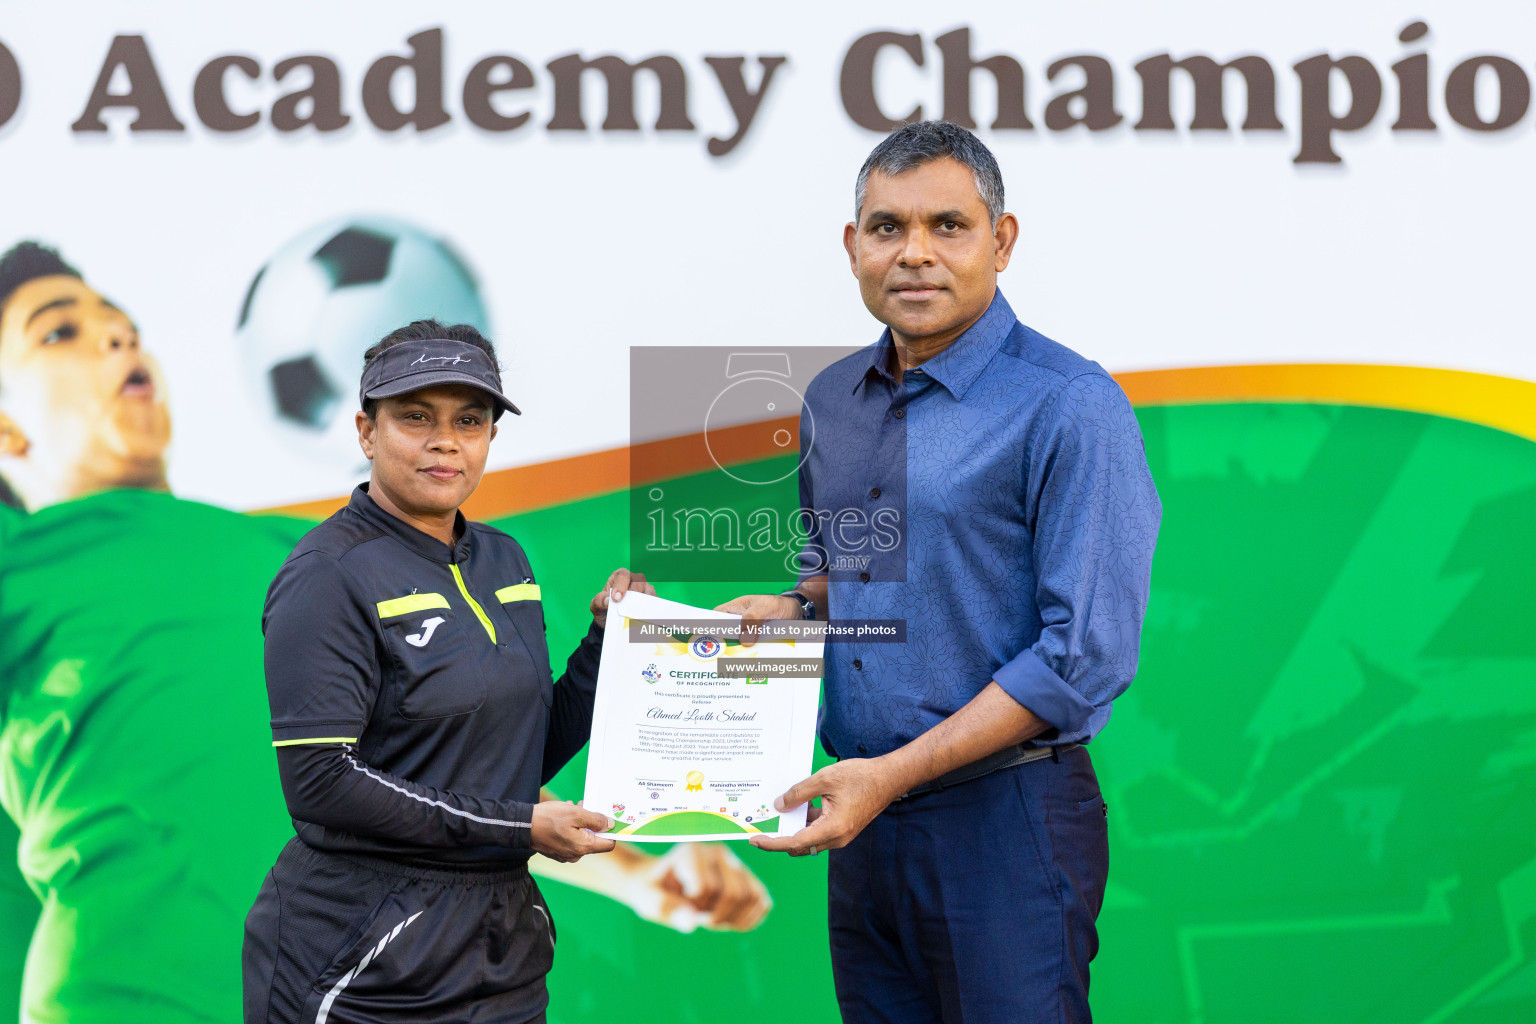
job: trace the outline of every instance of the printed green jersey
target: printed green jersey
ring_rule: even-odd
[[[157,493],[116,490],[25,515],[7,509],[0,520],[0,808],[0,840],[19,838],[16,859],[0,868],[0,986],[17,984],[17,956],[29,946],[21,988],[22,1020],[88,1022],[239,1020],[240,952],[243,918],[279,849],[291,834],[268,737],[260,616],[267,585],[293,545],[312,523],[251,517]]]

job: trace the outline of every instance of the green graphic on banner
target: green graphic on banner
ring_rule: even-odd
[[[1093,982],[1097,1018],[1108,1022],[1226,1024],[1312,1019],[1417,1024],[1425,1021],[1498,1024],[1536,1020],[1536,829],[1536,530],[1536,444],[1462,422],[1387,410],[1299,405],[1243,404],[1142,409],[1139,414],[1165,509],[1139,676],[1092,750],[1110,808],[1112,870]],[[675,957],[703,965],[684,937],[641,923],[620,923],[616,908],[547,884],[551,902],[618,929],[567,927],[554,975],[551,1019],[568,1024],[600,1019],[602,1006],[645,978],[628,964]],[[824,866],[806,890],[798,864],[745,854],[771,890],[776,907],[760,931],[739,937],[722,970],[753,964],[765,979],[796,977],[808,1021],[837,1021],[824,943]],[[520,529],[569,552],[604,535],[626,510],[616,499],[606,519],[593,501],[590,518],[542,513],[522,517]],[[772,1020],[772,988],[748,988],[733,1013],[745,1020]],[[724,599],[732,588],[692,583],[665,593],[695,604]],[[709,997],[654,1019],[714,1021]],[[808,929],[767,948],[758,939],[780,936],[789,911]]]
[[[1370,1021],[1396,1024],[1530,1022],[1536,1015],[1536,775],[1536,444],[1450,419],[1358,408],[1255,405],[1141,410],[1149,454],[1165,505],[1141,670],[1094,751],[1110,809],[1113,866],[1094,986],[1105,1021],[1158,1022]]]
[[[1139,676],[1093,749],[1111,818],[1112,870],[1093,982],[1097,1018],[1112,1023],[1248,1024],[1315,1019],[1410,1024],[1528,1024],[1536,1013],[1536,645],[1536,444],[1466,423],[1389,410],[1252,403],[1143,409],[1139,413],[1165,510]],[[22,871],[0,870],[0,1006],[18,1005],[23,959],[37,1010],[79,1022],[238,1020],[240,920],[278,849],[290,835],[269,746],[257,624],[264,587],[303,524],[234,514],[158,495],[115,493],[0,521],[0,838],[17,843]],[[806,1024],[838,1020],[825,938],[825,858],[768,856],[740,842],[727,844],[772,896],[767,918],[747,932],[667,928],[601,892],[541,879],[560,931],[549,1019],[560,1024],[608,1021],[616,1004],[635,1022],[718,1022],[722,993],[708,984],[674,990],[663,1009],[633,998],[654,983],[656,965],[684,965],[702,979],[728,978],[732,1021],[776,1022],[790,990]],[[551,650],[558,660],[586,629],[588,599],[610,569],[627,561],[629,495],[618,493],[498,522],[522,540],[540,576]],[[780,580],[661,586],[667,598],[709,607],[746,590],[784,589]],[[558,796],[581,793],[585,754],[551,783]]]

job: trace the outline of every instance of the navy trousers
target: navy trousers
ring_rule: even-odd
[[[1060,755],[1006,769],[948,789],[899,801],[880,815],[847,847],[829,852],[829,923],[835,987],[845,1024],[1063,1024],[1089,1021],[1089,965],[1098,948],[1096,919],[1103,902],[1108,866],[1106,810],[1087,750],[1081,746]]]

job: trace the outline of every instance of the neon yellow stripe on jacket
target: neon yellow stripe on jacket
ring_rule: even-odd
[[[436,608],[446,609],[450,607],[445,597],[437,593],[421,593],[403,596],[378,602],[376,608],[381,619]]]
[[[502,588],[496,591],[495,596],[499,603],[508,603],[522,601],[541,601],[541,590],[539,584],[523,583]]]
[[[472,609],[494,644],[496,640],[496,636],[494,627],[481,606],[470,594],[456,564],[450,564],[450,568],[460,591]]]
[[[272,742],[273,747],[284,747],[296,745],[339,743],[353,743],[357,742],[357,737],[326,737],[322,738],[296,739]]]

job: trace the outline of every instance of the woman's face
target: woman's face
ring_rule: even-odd
[[[390,501],[407,513],[420,516],[443,515],[457,510],[478,486],[496,430],[491,402],[484,392],[463,384],[434,386],[396,397],[379,399],[373,420],[358,413],[359,441],[364,453],[372,463],[371,488],[382,489]]]

